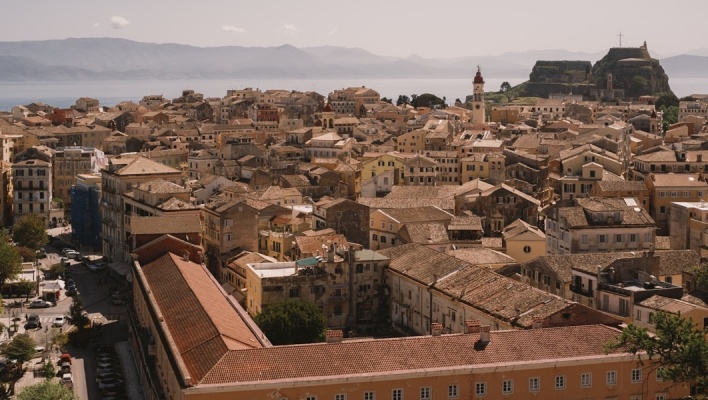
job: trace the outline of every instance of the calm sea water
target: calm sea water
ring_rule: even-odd
[[[204,94],[207,97],[223,97],[228,89],[257,88],[262,90],[273,89],[280,89],[317,92],[325,96],[333,90],[353,86],[364,86],[375,89],[384,97],[392,98],[395,102],[399,95],[432,93],[452,104],[457,98],[462,100],[472,92],[472,79],[342,79],[320,80],[292,79],[176,80],[97,81],[0,82],[0,110],[9,111],[14,105],[22,105],[37,101],[64,108],[75,104],[76,99],[83,97],[97,98],[101,105],[111,106],[126,100],[138,101],[145,95],[160,94],[169,99],[179,97],[183,89],[191,89]],[[695,93],[708,93],[708,78],[674,78],[669,81],[672,88],[679,98]],[[512,86],[524,82],[528,77],[514,77],[510,78],[486,78],[485,89],[489,91],[498,90],[502,82],[508,81]]]

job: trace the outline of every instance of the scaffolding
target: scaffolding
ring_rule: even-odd
[[[94,187],[80,186],[71,186],[71,225],[72,229],[71,236],[73,243],[79,244],[96,249],[101,249],[101,218],[99,201],[100,197],[100,193],[98,189]]]

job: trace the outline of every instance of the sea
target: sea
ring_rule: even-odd
[[[18,82],[0,81],[0,111],[8,111],[16,105],[24,105],[34,102],[42,102],[55,107],[66,108],[75,104],[76,99],[83,97],[97,98],[102,106],[112,106],[123,101],[131,101],[138,102],[144,95],[162,95],[169,100],[179,97],[183,90],[190,89],[202,94],[206,97],[224,97],[228,89],[239,89],[250,88],[263,90],[276,89],[303,91],[314,91],[325,96],[334,90],[349,87],[364,86],[378,91],[382,97],[391,98],[395,102],[399,95],[408,95],[430,93],[445,99],[448,104],[454,104],[456,99],[464,100],[466,96],[472,94],[472,78],[409,79],[221,79],[169,80],[124,80],[50,81],[24,81]],[[682,97],[698,93],[708,93],[708,78],[674,78],[669,80],[671,88],[678,97]],[[497,91],[503,82],[508,82],[513,86],[526,81],[528,77],[511,77],[507,78],[485,78],[485,91]]]

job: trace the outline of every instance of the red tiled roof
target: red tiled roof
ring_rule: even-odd
[[[203,266],[183,259],[171,253],[168,253],[141,268],[148,287],[152,291],[159,313],[164,319],[164,325],[174,340],[176,349],[186,365],[193,383],[199,382],[220,359],[230,350],[258,348],[262,347],[261,343],[243,320],[241,316]]]
[[[513,364],[549,360],[577,359],[584,357],[606,357],[604,346],[618,335],[620,331],[601,325],[523,330],[494,331],[490,333],[491,339],[487,345],[479,345],[479,333],[372,340],[350,341],[304,345],[280,346],[251,350],[232,351],[225,355],[203,380],[203,384],[241,383],[288,379],[319,379],[336,376],[354,376],[366,374],[403,373],[432,368],[483,367],[492,364]]]

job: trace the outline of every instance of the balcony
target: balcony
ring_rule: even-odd
[[[589,290],[583,289],[580,285],[572,284],[571,283],[570,288],[571,292],[587,297],[591,297],[594,298],[595,291],[592,289]]]

